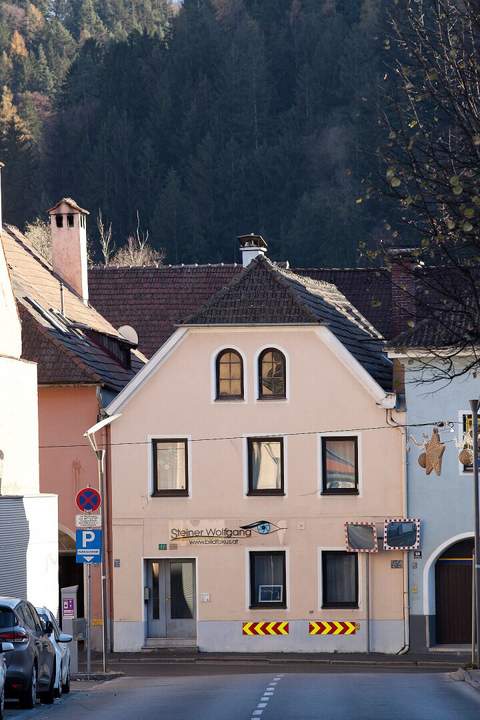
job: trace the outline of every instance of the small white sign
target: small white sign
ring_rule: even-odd
[[[101,528],[101,514],[81,514],[83,515],[76,514],[76,528],[81,529],[90,529],[92,528],[97,529]]]

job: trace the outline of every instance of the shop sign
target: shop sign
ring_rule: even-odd
[[[177,542],[184,541],[190,544],[211,545],[215,545],[219,544],[226,545],[238,544],[239,540],[251,537],[252,531],[239,528],[221,527],[213,525],[208,525],[198,528],[170,527],[170,540]]]
[[[238,544],[240,540],[247,539],[252,537],[252,533],[256,533],[263,536],[287,528],[281,528],[271,521],[263,520],[258,521],[249,524],[236,527],[227,525],[224,520],[208,520],[196,522],[183,521],[170,521],[169,540],[176,542],[182,541],[189,544],[204,545],[234,545]]]

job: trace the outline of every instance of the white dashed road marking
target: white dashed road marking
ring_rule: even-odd
[[[265,708],[267,708],[269,700],[272,698],[277,685],[281,680],[284,676],[284,674],[280,674],[282,675],[275,676],[268,684],[265,690],[262,694],[262,696],[257,704],[256,709],[252,711],[251,720],[259,720]]]

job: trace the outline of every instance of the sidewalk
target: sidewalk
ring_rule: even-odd
[[[404,655],[389,655],[377,653],[366,654],[360,653],[310,653],[306,654],[284,653],[203,653],[191,651],[157,649],[138,653],[113,653],[108,655],[107,664],[110,673],[122,673],[126,675],[141,674],[142,668],[150,673],[158,666],[160,674],[161,667],[185,665],[201,667],[223,666],[224,668],[237,666],[292,665],[327,667],[336,666],[340,667],[355,666],[391,668],[413,668],[455,670],[470,663],[470,654],[461,652],[433,652],[422,654],[408,653]],[[102,659],[100,653],[92,653],[92,673],[99,673],[102,668]],[[79,672],[84,673],[86,669],[85,656],[83,652],[79,658]]]

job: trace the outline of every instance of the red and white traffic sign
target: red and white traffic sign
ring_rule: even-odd
[[[101,494],[94,488],[88,487],[82,489],[77,493],[75,501],[79,510],[86,513],[95,512],[101,506]]]

